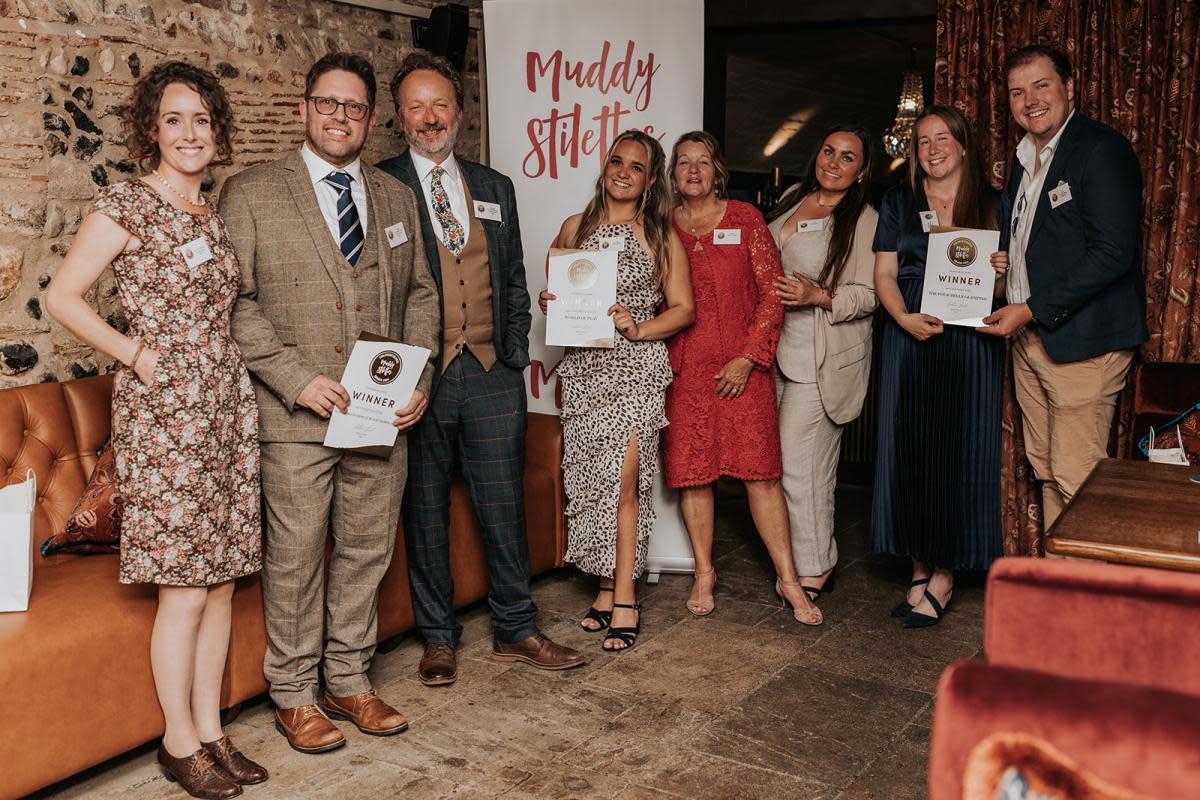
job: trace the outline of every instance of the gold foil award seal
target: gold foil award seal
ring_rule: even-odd
[[[573,288],[582,291],[590,289],[598,280],[598,268],[594,262],[586,258],[580,258],[573,261],[568,268],[568,280]]]

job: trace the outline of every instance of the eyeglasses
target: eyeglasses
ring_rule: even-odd
[[[311,96],[306,99],[311,100],[317,112],[322,115],[329,116],[334,115],[339,106],[343,108],[348,119],[355,121],[362,121],[370,111],[370,106],[356,102],[346,101],[340,101],[329,97]]]
[[[1015,207],[1015,212],[1012,219],[1011,228],[1011,236],[1015,237],[1021,221],[1021,217],[1027,205],[1025,192],[1022,192]]]

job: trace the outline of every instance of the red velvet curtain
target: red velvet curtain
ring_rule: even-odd
[[[1021,131],[1010,116],[1003,65],[1006,54],[1029,43],[1047,44],[1066,52],[1073,62],[1077,107],[1083,113],[1117,129],[1131,141],[1143,168],[1142,265],[1146,279],[1149,340],[1141,349],[1140,361],[1200,361],[1200,306],[1196,299],[1200,222],[1200,198],[1196,197],[1200,158],[1200,82],[1196,79],[1200,54],[1200,3],[1190,0],[939,0],[934,94],[937,102],[955,106],[974,122],[994,186],[1002,187]],[[1019,410],[1012,392],[1011,366],[1004,404],[1002,482],[1003,545],[1008,554],[1041,554],[1040,502],[1024,452]],[[1130,409],[1128,391],[1118,414],[1118,450],[1128,452]]]

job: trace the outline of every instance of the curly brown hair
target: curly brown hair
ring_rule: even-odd
[[[176,83],[185,84],[197,92],[210,115],[217,152],[212,164],[219,165],[232,163],[232,140],[236,130],[232,109],[227,96],[217,77],[207,70],[182,61],[169,61],[158,64],[135,84],[130,101],[125,107],[123,117],[126,145],[131,157],[144,169],[157,167],[161,157],[156,139],[159,109],[162,96],[167,86]]]

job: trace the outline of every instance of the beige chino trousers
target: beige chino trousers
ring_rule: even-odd
[[[842,427],[831,420],[826,413],[817,383],[796,383],[777,372],[778,419],[781,439],[783,472],[781,482],[788,509],[793,556],[799,576],[817,576],[832,568],[837,562],[838,553],[834,533],[834,497]]]
[[[1133,350],[1114,351],[1078,362],[1057,363],[1048,356],[1037,333],[1028,327],[1014,338],[1013,355],[1015,391],[1022,415],[1026,453],[1038,481],[1042,482],[1043,530],[1048,530],[1096,464],[1106,457],[1117,397],[1124,387],[1133,355]]]

